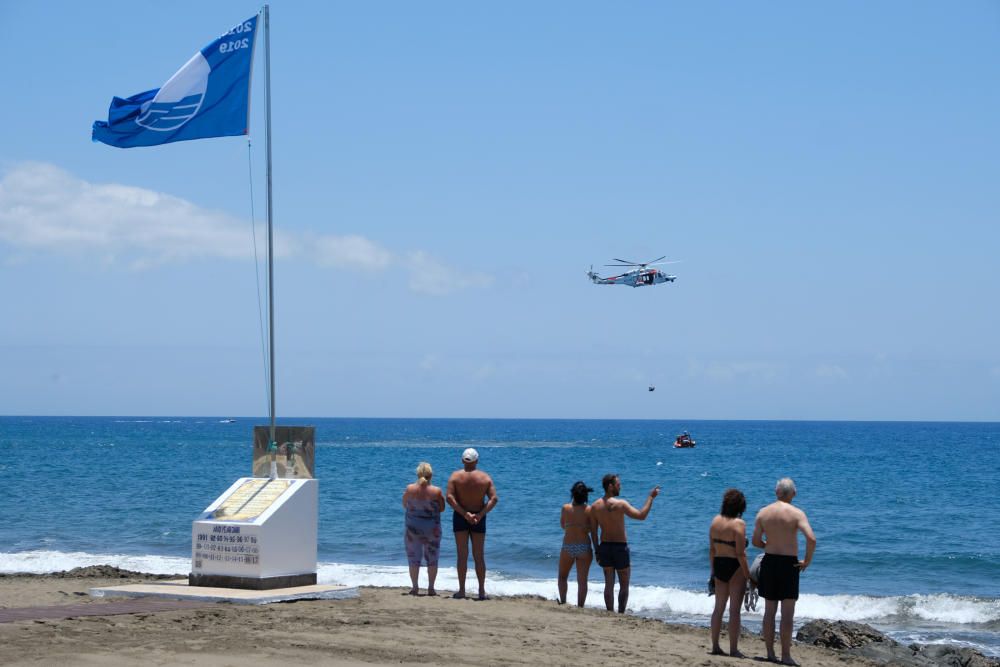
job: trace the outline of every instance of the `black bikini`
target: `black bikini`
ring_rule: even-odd
[[[714,577],[723,582],[728,582],[740,567],[738,559],[731,557],[717,557],[713,558],[713,565]]]
[[[736,557],[716,556],[713,560],[713,576],[723,582],[728,582],[740,567],[739,561]],[[735,540],[724,540],[717,538],[712,538],[713,543],[717,543],[727,545],[735,549]],[[747,540],[747,545],[749,544],[749,540]]]
[[[727,545],[735,549],[735,540],[730,540],[728,541],[717,538],[713,538],[713,542]],[[746,543],[745,546],[749,546],[749,539],[746,539]]]

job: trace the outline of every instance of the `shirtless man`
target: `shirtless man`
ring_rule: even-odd
[[[624,520],[626,516],[639,520],[645,520],[651,509],[654,498],[658,495],[660,487],[656,486],[651,491],[642,509],[637,510],[628,501],[618,498],[621,490],[621,482],[618,474],[606,474],[601,481],[606,494],[591,506],[590,520],[593,543],[597,545],[596,553],[598,563],[604,571],[605,581],[604,599],[608,611],[614,611],[614,586],[616,572],[619,580],[618,612],[625,613],[629,594],[630,566],[630,555],[628,547]],[[600,539],[598,539],[598,528],[600,528]]]
[[[799,575],[806,570],[812,560],[816,545],[816,539],[805,513],[791,504],[797,489],[790,478],[783,478],[777,482],[775,490],[777,500],[759,511],[756,518],[752,542],[755,547],[764,549],[765,554],[760,567],[759,595],[766,600],[763,621],[763,634],[769,661],[777,662],[774,650],[775,619],[779,601],[781,606],[781,664],[797,665],[790,653],[795,605],[799,595]],[[804,561],[798,560],[798,531],[806,538],[806,553]]]
[[[472,542],[472,550],[479,587],[478,597],[481,601],[486,599],[485,584],[486,568],[484,554],[486,531],[486,515],[496,506],[498,499],[493,481],[487,473],[477,469],[479,454],[474,448],[468,448],[462,453],[463,469],[452,472],[447,485],[447,502],[454,510],[452,523],[456,542],[459,591],[454,594],[454,598],[464,598],[470,537]]]

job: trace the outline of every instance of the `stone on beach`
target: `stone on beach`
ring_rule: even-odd
[[[971,648],[940,644],[919,644],[903,645],[893,640],[869,625],[847,621],[828,621],[820,619],[811,621],[802,626],[795,637],[799,642],[832,649],[871,659],[881,664],[899,665],[903,667],[1000,667],[1000,659],[988,657]]]

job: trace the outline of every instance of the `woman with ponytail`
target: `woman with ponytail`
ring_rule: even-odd
[[[431,484],[433,473],[431,465],[426,462],[421,462],[416,469],[417,480],[407,486],[402,499],[402,503],[405,510],[405,522],[404,541],[412,586],[408,594],[417,595],[419,591],[418,586],[419,569],[422,562],[426,563],[428,578],[428,596],[437,595],[434,587],[438,566],[438,557],[441,538],[440,515],[445,506],[445,500],[441,489]]]

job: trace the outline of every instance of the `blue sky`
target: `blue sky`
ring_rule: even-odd
[[[655,2],[357,3],[277,1],[272,6],[278,416],[519,417],[698,419],[1000,420],[1000,382],[997,175],[1000,171],[1000,5],[994,2],[678,3]],[[267,409],[251,236],[248,151],[245,137],[122,150],[90,142],[90,123],[105,118],[110,100],[160,86],[197,50],[261,6],[242,2],[42,3],[0,0],[0,77],[5,93],[0,128],[0,272],[5,326],[0,327],[0,413],[38,415],[265,415]],[[584,272],[617,256],[645,261],[662,255],[676,260],[677,283],[637,289],[591,285]],[[264,239],[263,66],[259,48],[253,86],[251,155],[259,243]]]

